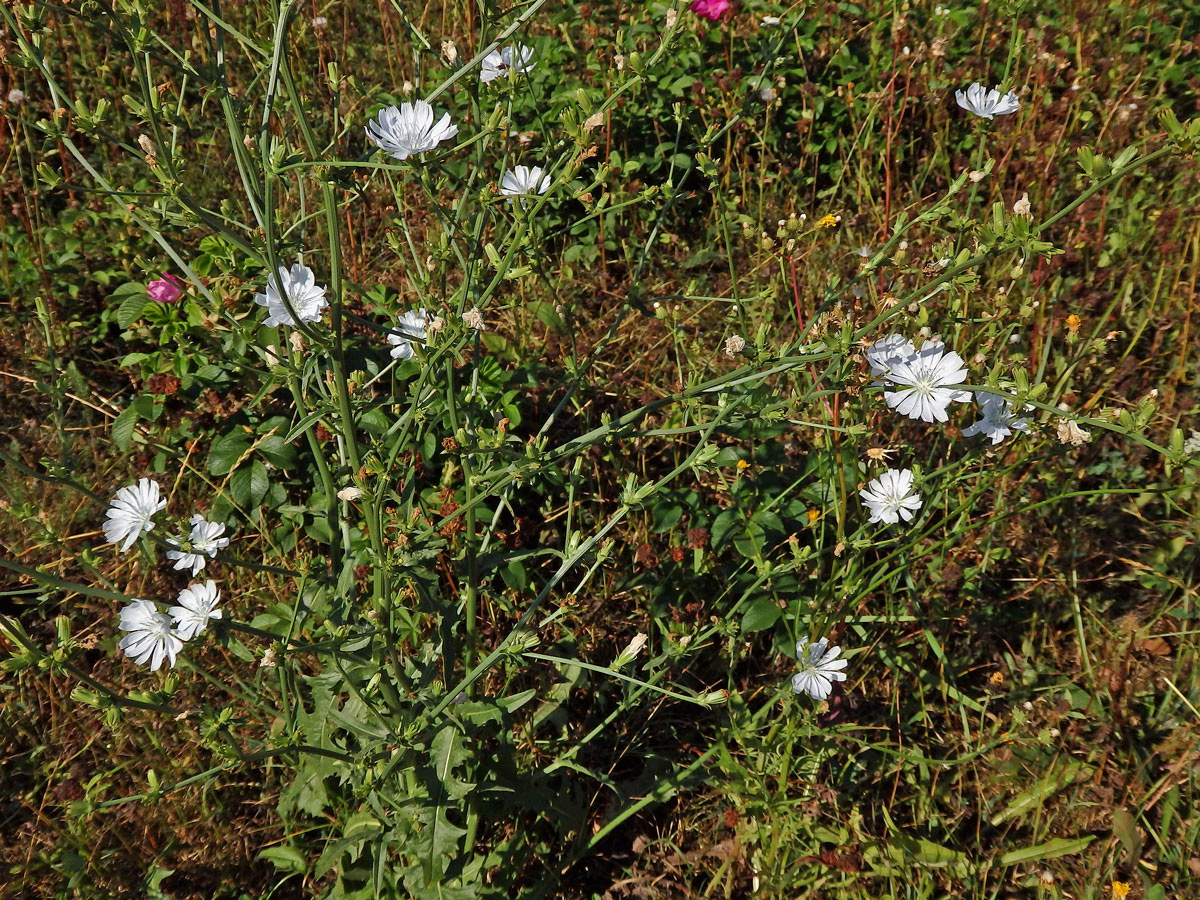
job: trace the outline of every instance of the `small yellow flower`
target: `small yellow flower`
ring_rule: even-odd
[[[742,459],[739,459],[736,464],[736,466],[739,471],[747,469],[750,467],[750,463],[746,460]]]
[[[1114,900],[1125,900],[1131,889],[1131,884],[1114,880],[1111,884],[1112,893]]]
[[[1067,328],[1072,332],[1077,332],[1081,326],[1082,322],[1081,318],[1076,314],[1071,314],[1067,317],[1066,322]]]
[[[837,217],[831,214],[825,214],[817,223],[818,228],[832,228],[836,226],[838,221]]]
[[[807,511],[807,518],[810,523],[815,523],[819,519],[821,514],[819,510],[815,508],[809,508]]]

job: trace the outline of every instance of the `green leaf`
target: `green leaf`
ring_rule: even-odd
[[[261,455],[269,462],[278,468],[286,470],[292,467],[296,461],[296,452],[294,448],[286,443],[280,434],[271,434],[262,438],[256,447],[256,453]]]
[[[382,824],[369,813],[360,811],[351,816],[342,830],[343,836],[328,844],[316,864],[313,872],[318,879],[333,867],[348,851],[355,850],[378,836],[383,830]],[[357,851],[353,855],[358,856]]]
[[[147,874],[145,895],[148,900],[174,900],[174,895],[164,892],[161,887],[162,882],[172,875],[175,870],[159,867],[156,862]]]
[[[139,417],[137,409],[134,405],[130,405],[118,415],[112,424],[111,431],[112,440],[121,452],[127,451],[131,443],[137,421]]]
[[[1112,820],[1112,832],[1120,841],[1126,853],[1127,864],[1134,867],[1142,855],[1142,841],[1138,833],[1135,817],[1123,808],[1118,807],[1113,809]]]
[[[462,745],[462,735],[456,725],[447,725],[437,733],[430,745],[431,766],[420,769],[430,788],[430,801],[417,812],[422,825],[414,840],[414,848],[420,860],[426,887],[443,881],[449,863],[459,855],[461,841],[467,830],[449,820],[448,811],[452,802],[463,798],[476,786],[460,780],[453,772],[468,760],[468,753]]]
[[[113,292],[109,299],[110,303],[119,300],[117,311],[117,322],[120,328],[125,329],[129,327],[140,318],[147,304],[152,302],[146,293],[146,285],[136,284],[127,284]]]
[[[1080,852],[1096,839],[1095,835],[1072,839],[1064,838],[1057,838],[1046,843],[1009,852],[1000,857],[999,864],[1003,866],[1008,866],[1042,860],[1055,858]]]
[[[107,299],[110,304],[116,303],[118,304],[130,296],[135,295],[139,295],[148,298],[146,285],[142,283],[135,283],[125,283],[117,287],[109,294]]]
[[[114,442],[122,452],[126,451],[130,445],[135,432],[135,426],[139,420],[156,421],[162,411],[162,407],[154,402],[153,397],[142,395],[135,398],[126,409],[121,412],[113,422],[111,431]]]
[[[1065,765],[1043,777],[1032,787],[1013,800],[1003,811],[992,817],[991,824],[996,827],[1011,818],[1040,809],[1045,800],[1064,787],[1072,783],[1082,774],[1090,774],[1095,768],[1073,761],[1068,761]]]
[[[892,848],[900,850],[904,858],[910,859],[925,868],[941,868],[955,865],[966,860],[966,856],[961,852],[924,839],[910,837],[906,835],[898,835],[890,841]]]
[[[660,504],[654,508],[652,529],[653,533],[662,533],[672,530],[680,520],[684,511],[682,507],[675,505]]]
[[[284,438],[284,443],[289,444],[302,434],[324,416],[329,415],[330,409],[325,406],[320,406],[305,416],[290,429]]]
[[[252,508],[258,506],[269,487],[269,477],[262,461],[255,460],[251,465],[244,465],[235,470],[230,479],[230,491],[236,503],[243,507]]]
[[[256,460],[252,463],[250,487],[251,497],[251,506],[256,506],[260,504],[270,486],[270,480],[268,472],[263,462]]]
[[[773,626],[783,613],[776,602],[769,597],[761,596],[752,600],[742,617],[742,632],[747,633],[760,631]]]
[[[515,591],[523,591],[528,585],[528,575],[525,567],[520,560],[510,560],[500,571],[501,576],[506,586]]]
[[[386,434],[392,423],[385,413],[380,408],[376,408],[367,411],[360,416],[358,424],[361,428],[377,436],[381,436]]]
[[[295,848],[289,845],[269,847],[257,854],[257,859],[271,861],[279,870],[302,874],[306,873],[308,868],[306,857]]]
[[[532,310],[539,320],[546,326],[553,329],[559,329],[563,327],[563,320],[557,311],[551,303],[544,301],[536,301],[530,305]]]
[[[207,466],[211,475],[224,475],[229,473],[249,449],[249,441],[245,434],[239,428],[214,440],[207,459]]]
[[[243,466],[234,471],[229,482],[230,493],[235,503],[240,507],[245,508],[251,506],[250,493],[251,467]]]
[[[714,549],[720,550],[733,530],[741,525],[742,512],[737,506],[722,511],[714,521],[711,530],[711,542]]]
[[[497,701],[500,706],[507,712],[511,713],[524,706],[527,702],[535,697],[538,693],[536,689],[529,689],[507,697],[502,698]]]
[[[757,561],[763,554],[765,548],[762,530],[754,523],[750,523],[742,534],[736,537],[733,543],[735,549],[743,558]]]

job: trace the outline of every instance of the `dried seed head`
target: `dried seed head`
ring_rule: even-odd
[[[485,324],[480,310],[476,307],[473,307],[462,315],[462,322],[468,327],[480,332],[485,329]]]
[[[1091,432],[1080,427],[1075,421],[1068,419],[1062,419],[1057,424],[1056,431],[1058,439],[1061,443],[1073,446],[1078,446],[1091,441]]]

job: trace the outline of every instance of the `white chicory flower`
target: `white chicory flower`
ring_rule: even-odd
[[[402,360],[412,359],[415,355],[414,342],[423,342],[427,337],[427,326],[428,320],[427,311],[423,308],[418,308],[405,313],[400,317],[398,326],[389,333],[387,337],[388,342],[393,345],[390,355],[395,359]]]
[[[1029,432],[1029,419],[1019,416],[1009,399],[989,392],[979,391],[976,396],[981,408],[981,420],[962,430],[963,438],[982,434],[991,439],[993,445],[998,444],[1015,431]],[[1025,410],[1033,408],[1026,405]]]
[[[886,382],[902,387],[899,391],[885,393],[884,399],[889,407],[908,417],[928,422],[946,422],[948,418],[946,410],[951,402],[968,402],[971,398],[971,391],[947,387],[967,380],[968,372],[964,362],[956,352],[946,352],[941,342],[929,342],[912,355],[902,360],[892,358],[882,361],[887,362],[886,369],[881,372]]]
[[[295,326],[296,322],[292,312],[301,322],[318,322],[321,318],[321,310],[328,306],[325,287],[317,284],[312,270],[298,261],[289,268],[280,266],[276,273],[269,274],[265,292],[256,294],[253,300],[256,304],[267,308],[269,314],[263,323],[270,327],[282,325]]]
[[[118,626],[122,631],[130,632],[119,641],[118,647],[140,665],[149,661],[151,671],[157,671],[165,659],[170,667],[174,666],[177,655],[183,645],[183,640],[173,631],[171,617],[158,610],[155,604],[147,600],[136,599],[121,609]]]
[[[201,514],[197,513],[190,518],[191,529],[190,534],[186,539],[183,535],[167,539],[167,543],[180,549],[166,551],[167,560],[175,560],[174,570],[190,569],[193,577],[206,566],[206,557],[215,558],[218,551],[228,546],[231,539],[222,536],[225,530],[225,524],[207,521]],[[185,541],[190,545],[190,550],[183,548]]]
[[[864,353],[871,368],[871,375],[880,376],[890,371],[899,364],[915,356],[917,352],[914,343],[898,334],[894,333],[874,342]]]
[[[838,658],[842,649],[838,646],[829,647],[827,638],[823,638],[811,644],[806,638],[797,642],[796,653],[799,664],[799,669],[792,679],[791,686],[794,693],[806,693],[818,700],[826,700],[832,691],[833,681],[846,681],[846,674],[842,671],[847,665],[847,660]]]
[[[544,194],[551,187],[551,178],[542,168],[519,165],[513,169],[505,172],[500,182],[500,193],[510,198],[519,197],[532,194]]]
[[[915,511],[921,508],[923,501],[913,488],[914,478],[912,471],[908,469],[893,469],[889,468],[860,491],[864,506],[870,511],[869,521],[873,523],[882,521],[888,524],[896,524],[901,517],[907,522],[912,520]]]
[[[998,88],[988,89],[976,82],[969,86],[965,91],[959,90],[955,92],[956,101],[960,107],[976,115],[991,120],[994,116],[1012,114],[1020,108],[1020,100],[1013,90],[1001,96]]]
[[[433,149],[439,144],[457,135],[458,129],[456,125],[451,125],[448,112],[435,123],[433,107],[423,99],[381,109],[376,118],[366,126],[367,137],[384,151],[400,161],[406,160],[409,156],[423,153]]]
[[[210,619],[222,619],[222,612],[217,607],[220,600],[220,592],[211,578],[203,584],[195,583],[183,589],[177,597],[177,605],[170,608],[170,617],[174,619],[177,635],[184,640],[189,640],[205,631]]]
[[[135,484],[121,488],[111,502],[103,528],[107,543],[117,543],[123,541],[120,551],[124,552],[130,548],[140,535],[153,529],[152,517],[166,506],[166,500],[160,498],[160,486],[150,478],[142,478]]]
[[[528,73],[535,65],[530,61],[533,54],[533,48],[517,43],[488,53],[481,62],[480,79],[483,83],[488,83],[502,76],[511,77],[513,73],[522,74]]]

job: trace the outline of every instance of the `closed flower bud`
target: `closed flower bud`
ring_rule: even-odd
[[[619,655],[613,663],[613,669],[619,669],[633,661],[640,653],[645,646],[648,640],[648,634],[638,632],[623,651]]]

